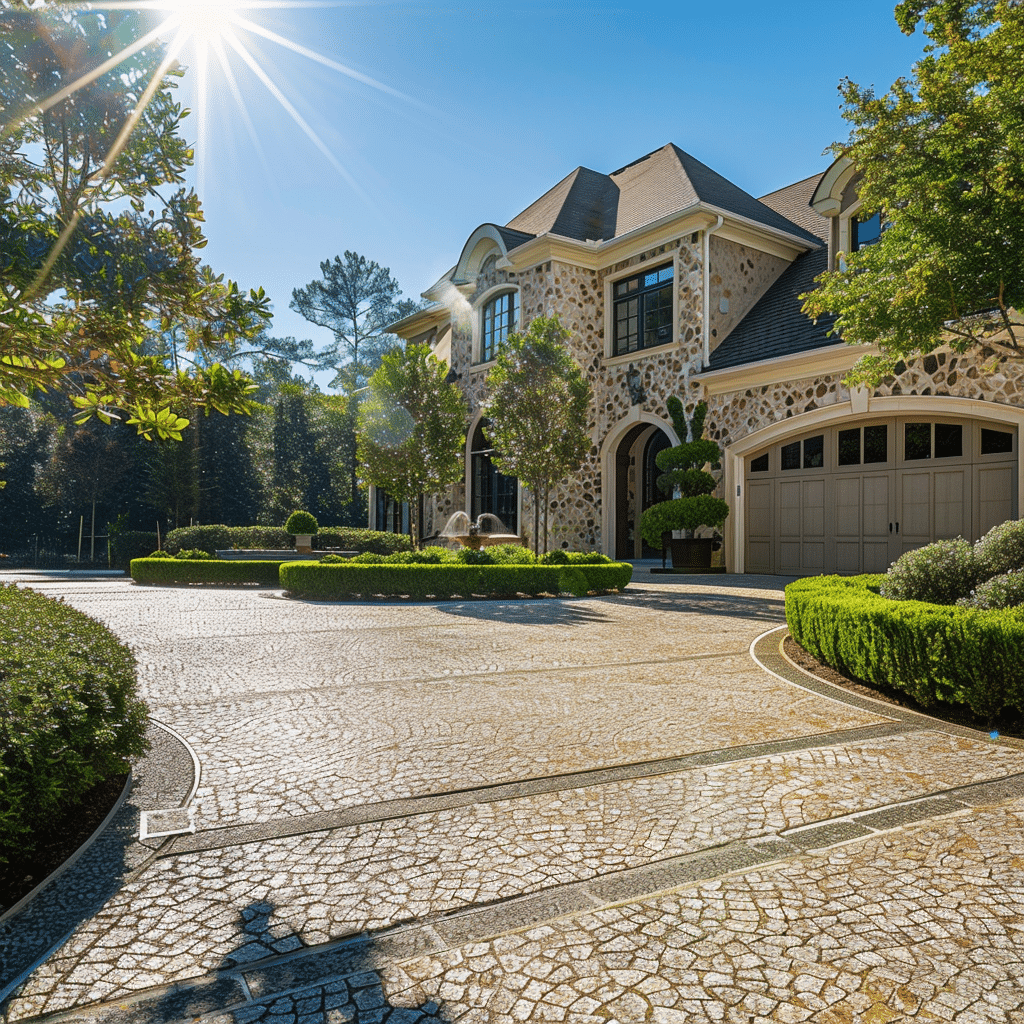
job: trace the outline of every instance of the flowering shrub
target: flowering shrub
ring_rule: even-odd
[[[979,569],[979,578],[987,579],[1016,570],[1024,569],[1024,520],[1010,520],[994,527],[975,544],[975,555]]]
[[[978,585],[969,597],[962,598],[956,603],[963,607],[982,609],[1000,609],[1018,606],[1024,604],[1024,570],[1018,569],[997,575]]]
[[[881,585],[880,592],[883,597],[899,601],[914,600],[949,605],[969,595],[979,578],[979,569],[973,546],[961,538],[954,540],[942,540],[903,554],[890,568]]]

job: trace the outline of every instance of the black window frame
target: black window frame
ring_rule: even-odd
[[[624,355],[672,343],[676,300],[674,262],[669,261],[611,282],[612,302],[612,356]],[[654,326],[655,341],[647,342],[648,330],[646,323],[650,314],[663,313],[667,309],[668,319]],[[656,278],[652,284],[645,284],[644,280],[652,275]],[[628,328],[632,322],[635,326],[635,333]],[[627,325],[621,334],[619,325]],[[631,310],[630,304],[636,304]]]
[[[479,362],[484,363],[491,361],[495,358],[500,344],[517,329],[520,316],[520,299],[518,289],[507,289],[491,296],[481,307],[480,320],[480,357]]]

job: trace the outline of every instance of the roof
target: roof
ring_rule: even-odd
[[[760,202],[770,207],[805,230],[815,235],[822,241],[828,243],[830,220],[818,213],[810,204],[814,194],[825,173],[821,172],[795,183],[761,197]]]
[[[758,200],[680,148],[670,143],[607,175],[580,166],[511,221],[506,228],[533,235],[549,232],[582,241],[611,239],[701,203],[796,236],[818,246],[822,237],[774,207]]]
[[[814,289],[814,278],[828,268],[828,250],[820,247],[801,255],[789,266],[736,327],[711,354],[708,369],[716,370],[757,361],[781,357],[837,344],[839,339],[828,334],[836,318],[827,315],[815,322],[803,313],[798,296]]]

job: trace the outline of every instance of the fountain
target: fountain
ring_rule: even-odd
[[[477,551],[482,547],[507,543],[521,544],[522,540],[518,535],[509,533],[506,527],[498,517],[490,513],[482,513],[474,523],[465,511],[458,511],[451,516],[440,534],[441,537],[458,542],[461,546]]]

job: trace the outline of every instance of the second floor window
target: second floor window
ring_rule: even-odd
[[[613,286],[613,355],[620,355],[672,341],[674,278],[673,264],[667,264],[615,282]]]
[[[869,217],[862,219],[857,216],[853,216],[850,221],[851,251],[855,252],[880,240],[882,228],[881,215],[877,212]]]
[[[495,358],[499,346],[511,332],[517,329],[519,318],[519,293],[514,291],[500,294],[486,304],[482,312],[480,362],[487,362]]]

